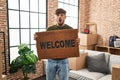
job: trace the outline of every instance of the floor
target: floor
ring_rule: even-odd
[[[44,76],[40,77],[32,80],[46,80],[46,76]],[[76,79],[70,78],[68,79],[70,80],[74,80]],[[58,80],[57,78],[56,80]]]
[[[40,77],[32,80],[46,80],[46,76],[44,76]]]

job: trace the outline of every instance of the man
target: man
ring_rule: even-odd
[[[68,80],[69,67],[68,60],[67,58],[63,58],[61,59],[48,59],[48,61],[46,65],[46,80],[55,80],[56,78],[56,74],[58,74],[58,76],[59,80]],[[60,8],[56,10],[55,13],[57,17],[56,16],[57,20],[56,18],[57,22],[57,24],[49,27],[48,26],[47,31],[56,30],[71,29],[73,28],[69,26],[70,25],[64,24],[66,17],[66,11]],[[34,35],[34,38],[36,38],[36,35]],[[76,41],[79,42],[79,39]]]

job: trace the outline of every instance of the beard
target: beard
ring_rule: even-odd
[[[57,24],[59,25],[60,26],[61,26],[65,23],[61,22]]]

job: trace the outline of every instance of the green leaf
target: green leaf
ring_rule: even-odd
[[[18,69],[22,69],[24,75],[24,72],[26,74],[31,73],[35,73],[36,67],[36,63],[38,60],[38,58],[28,46],[27,44],[22,44],[18,46],[19,51],[18,49],[19,56],[11,62],[10,67],[10,68],[9,72],[12,73],[19,71],[18,70]]]
[[[24,47],[28,47],[28,45],[24,43],[25,44],[20,44],[18,47],[19,50],[23,49]]]

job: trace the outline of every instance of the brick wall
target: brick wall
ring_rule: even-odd
[[[119,7],[120,1],[118,0],[80,0],[80,7],[79,11],[80,9],[79,14],[80,15],[79,18],[80,16],[79,25],[81,31],[85,25],[86,22],[95,22],[97,25],[98,40],[98,44],[104,44],[108,45],[109,43],[109,36],[114,35],[114,34],[120,37],[120,26],[119,28],[120,24],[120,5]]]
[[[0,51],[1,61],[0,61],[2,65],[1,64],[0,69],[2,66],[2,71],[1,72],[5,73],[5,61],[4,50],[4,46],[2,45],[6,44],[4,42],[5,33],[2,31],[0,31]]]
[[[88,17],[89,13],[89,4],[90,6],[89,1],[91,0],[79,0],[79,27],[81,32],[84,28],[85,24],[85,23],[89,22],[89,15]]]
[[[6,0],[0,0],[0,32],[4,32],[5,34],[5,38],[6,38],[5,43],[6,45],[5,44],[6,50],[7,51],[8,51],[8,38],[7,27],[7,17],[6,4]],[[2,67],[2,71],[5,72],[4,59],[4,52],[3,54],[4,50],[4,42],[3,38],[4,40],[3,33],[0,33],[0,50],[3,50],[1,52],[3,53],[0,53],[0,56],[2,56],[2,65],[3,63]],[[6,54],[7,59],[6,60],[7,62],[6,62],[8,66],[8,56],[7,57],[8,53],[8,52]],[[8,72],[8,69],[7,70]]]
[[[48,0],[48,27],[53,25],[56,24],[55,13],[56,8],[57,10],[58,4],[58,0]]]
[[[89,15],[88,14],[89,18],[89,22],[96,22],[97,24],[97,31],[99,35],[98,44],[101,44],[106,43],[107,46],[108,44],[109,36],[113,35],[114,34],[119,36],[120,38],[120,0],[90,0]]]

